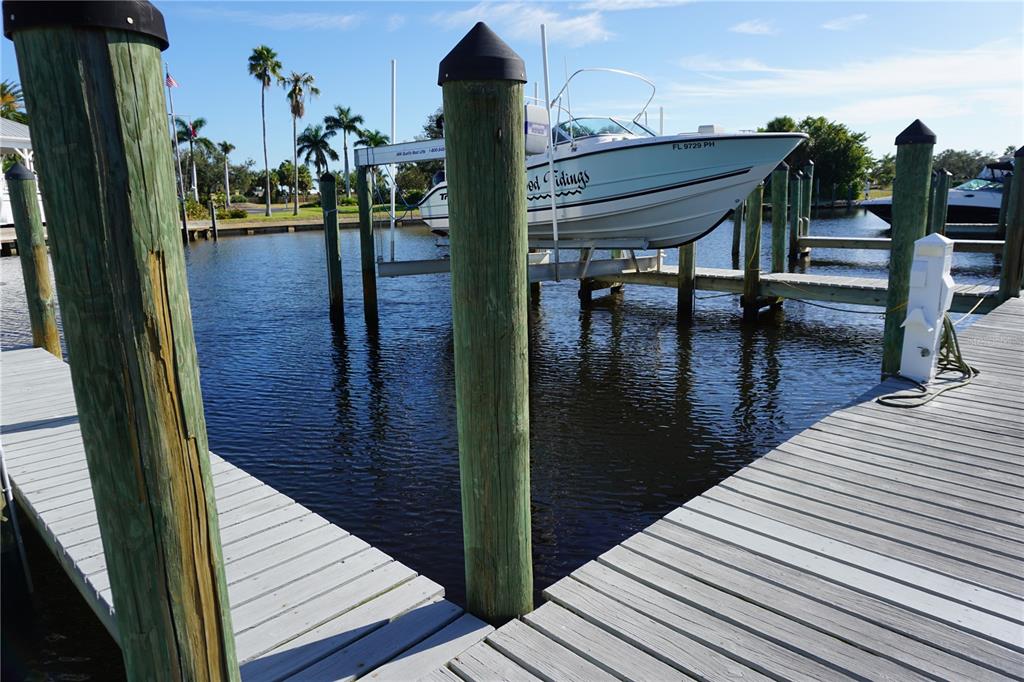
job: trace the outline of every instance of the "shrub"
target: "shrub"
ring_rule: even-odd
[[[358,201],[356,197],[345,197],[343,196],[338,198],[338,206],[351,206],[358,205]]]
[[[317,200],[305,203],[300,203],[300,208],[319,208],[321,205],[319,198]]]
[[[209,214],[208,207],[201,204],[190,197],[186,197],[185,210],[187,219],[192,220],[200,220],[209,218]]]
[[[227,217],[232,219],[245,218],[249,216],[246,210],[241,208],[232,208],[227,211]]]
[[[233,194],[231,197],[231,203],[245,203],[249,201],[247,198],[240,194]]]
[[[403,193],[402,198],[408,206],[413,206],[419,203],[422,199],[425,193],[421,190],[410,190]]]

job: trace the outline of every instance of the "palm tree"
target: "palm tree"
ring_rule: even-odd
[[[361,131],[359,127],[365,122],[362,116],[351,112],[351,108],[338,105],[335,109],[335,114],[326,116],[324,122],[328,131],[341,131],[343,136],[344,169],[346,198],[351,196],[349,161],[347,139],[349,134],[360,135]]]
[[[266,131],[265,92],[270,87],[274,80],[280,78],[281,63],[277,58],[277,53],[266,45],[260,45],[254,49],[248,60],[248,73],[261,83],[261,108],[263,145],[265,168],[265,198],[266,206],[265,215],[270,217],[271,213],[270,173],[267,152]]]
[[[189,123],[183,118],[175,117],[176,136],[179,143],[187,141],[189,145],[189,157],[192,167],[192,175],[191,180],[192,184],[193,198],[198,202],[197,175],[194,151],[194,147],[198,146],[208,153],[212,153],[215,149],[214,143],[208,138],[199,135],[199,131],[207,124],[206,119],[201,117],[194,119]]]
[[[298,162],[297,120],[305,115],[305,103],[310,97],[318,95],[320,91],[314,84],[314,77],[306,71],[301,73],[292,71],[289,77],[278,77],[279,84],[285,88],[293,119],[293,164],[295,175],[295,186],[293,215],[298,215]]]
[[[389,136],[377,130],[372,131],[365,129],[360,131],[360,138],[355,142],[355,146],[359,146],[374,147],[386,145],[390,142]]]
[[[24,99],[22,91],[19,85],[9,80],[5,80],[0,83],[0,117],[15,121],[24,124],[28,124],[28,117],[24,110]]]
[[[228,155],[235,149],[234,145],[226,141],[222,141],[217,146],[219,150],[224,156],[224,177],[225,199],[225,207],[230,207],[231,203],[231,199],[229,181],[229,162]]]
[[[377,130],[372,130],[364,129],[359,132],[359,137],[354,144],[354,146],[376,147],[385,145],[390,142],[389,136]],[[380,167],[373,168],[373,174],[372,183],[378,187],[384,187],[384,177]]]
[[[337,153],[330,145],[329,139],[336,134],[333,130],[325,131],[323,126],[318,124],[307,126],[302,134],[297,138],[297,152],[303,155],[303,161],[307,166],[312,159],[316,172],[317,179],[327,170],[329,160],[337,161],[339,157]]]

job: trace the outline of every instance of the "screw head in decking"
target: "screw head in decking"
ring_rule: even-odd
[[[526,83],[525,64],[521,57],[483,22],[478,22],[441,61],[439,67],[438,85],[453,81],[476,80],[508,80]]]

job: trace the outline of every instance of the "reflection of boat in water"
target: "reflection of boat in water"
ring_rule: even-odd
[[[658,136],[641,124],[647,104],[631,122],[603,117],[568,117],[553,128],[554,156],[554,179],[559,240],[619,240],[637,242],[651,248],[671,247],[693,241],[719,224],[805,137],[802,133],[722,133],[714,126],[702,126],[699,133]],[[534,242],[553,239],[548,151],[527,157],[527,189],[529,236]],[[435,233],[448,234],[447,184],[442,181],[430,189],[418,206],[422,217]],[[563,107],[556,105],[568,82],[552,105],[561,113]],[[601,69],[631,76],[635,74]]]
[[[998,161],[986,164],[977,177],[949,190],[946,223],[997,223],[1005,180],[1012,172],[1013,165],[1007,156]],[[892,196],[861,202],[863,207],[886,222],[891,222]]]

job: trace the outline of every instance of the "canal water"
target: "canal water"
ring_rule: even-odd
[[[368,333],[362,318],[357,232],[346,229],[342,237],[346,326],[337,333],[327,320],[323,235],[315,232],[232,238],[194,244],[186,250],[191,301],[211,450],[441,584],[453,601],[464,602],[464,588],[449,286],[447,275],[379,280],[380,333]],[[765,313],[757,325],[741,325],[737,297],[700,292],[695,321],[687,330],[676,326],[674,290],[628,285],[621,297],[598,297],[589,309],[581,309],[575,281],[544,285],[540,303],[529,311],[533,549],[538,603],[540,590],[708,488],[878,382],[882,323],[879,310],[847,305],[824,306],[787,301],[782,311]],[[37,592],[25,598],[12,552],[4,553],[4,678],[107,679],[121,675],[119,651],[30,529],[28,542]],[[31,342],[17,258],[0,259],[3,348],[19,347]],[[885,278],[887,251],[818,250],[813,253],[810,272]],[[811,221],[815,235],[881,236],[886,225],[869,214],[842,212]],[[430,258],[444,253],[423,228],[400,229],[395,244],[397,258]],[[697,265],[729,268],[730,222],[697,243]],[[996,275],[995,256],[958,253],[953,264],[957,282],[989,281]],[[767,245],[761,267],[769,269]]]

